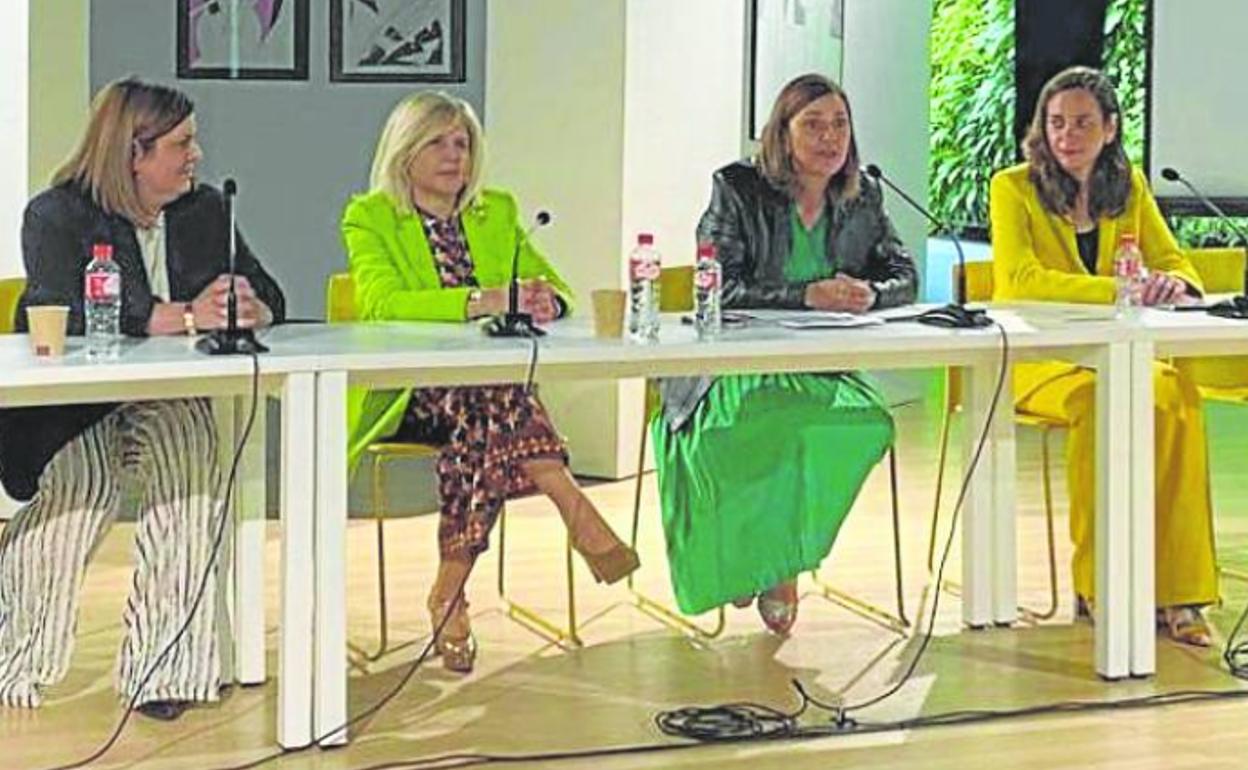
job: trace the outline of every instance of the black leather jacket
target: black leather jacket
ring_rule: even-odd
[[[740,161],[721,168],[714,174],[711,200],[697,227],[697,240],[714,242],[723,271],[723,301],[725,308],[804,308],[807,282],[789,282],[783,272],[792,248],[791,235],[792,197],[769,182],[751,162]],[[917,272],[912,255],[901,242],[885,210],[878,182],[860,173],[858,196],[847,200],[829,196],[827,254],[835,259],[837,271],[869,282],[876,294],[874,309],[886,308],[914,302],[917,294]],[[714,381],[710,377],[665,379],[661,384],[665,419],[672,430],[681,428]]]

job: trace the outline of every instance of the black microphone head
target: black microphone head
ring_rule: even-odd
[[[237,194],[237,184],[233,178],[228,178],[223,181],[222,189],[225,196],[233,196]]]
[[[1180,175],[1173,167],[1165,167],[1159,172],[1164,180],[1172,182],[1176,182],[1180,180]]]
[[[541,210],[536,214],[535,221],[536,225],[540,227],[545,226],[550,223],[552,216],[547,210]]]
[[[878,165],[874,164],[869,164],[864,168],[867,174],[874,179],[878,179],[882,176],[882,172]]]

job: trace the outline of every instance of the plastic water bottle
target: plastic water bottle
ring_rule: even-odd
[[[631,339],[638,342],[657,342],[659,332],[658,283],[661,272],[661,256],[654,247],[652,234],[642,233],[637,236],[637,245],[631,253],[629,259],[630,296],[629,331]]]
[[[98,360],[116,358],[120,351],[121,276],[119,268],[113,258],[112,245],[105,243],[96,243],[92,249],[92,260],[87,267],[84,279],[84,300],[87,352],[88,358]]]
[[[715,246],[710,243],[703,243],[698,246],[693,281],[695,316],[695,330],[699,339],[712,339],[720,333],[722,325],[721,300],[722,290],[722,268],[716,256]]]
[[[1115,315],[1119,318],[1129,318],[1137,316],[1141,301],[1139,286],[1143,279],[1142,257],[1134,234],[1123,234],[1120,239],[1118,247],[1115,253],[1113,265],[1116,289],[1115,306]]]

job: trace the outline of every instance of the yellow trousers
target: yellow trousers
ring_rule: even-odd
[[[1201,398],[1191,379],[1171,366],[1157,361],[1154,367],[1155,429],[1155,510],[1156,602],[1158,606],[1203,605],[1215,602],[1218,596],[1208,461]],[[1066,421],[1069,426],[1066,449],[1071,536],[1074,544],[1072,564],[1075,591],[1082,596],[1094,599],[1095,563],[1095,371],[1056,362],[1017,364],[1014,369],[1015,405],[1019,411]]]

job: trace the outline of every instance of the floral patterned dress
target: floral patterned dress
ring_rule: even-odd
[[[493,385],[468,387],[435,387],[414,389],[406,414],[393,440],[440,444],[441,450],[436,464],[441,504],[439,546],[443,557],[472,558],[487,549],[489,533],[507,498],[534,492],[533,484],[520,466],[526,461],[540,459],[567,461],[566,446],[536,395],[521,385]],[[458,218],[444,220],[419,211],[443,287],[478,286],[473,264]]]

